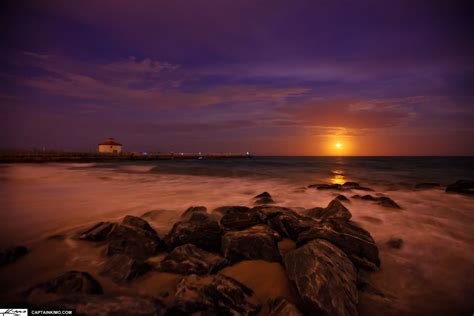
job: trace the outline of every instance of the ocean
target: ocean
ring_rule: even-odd
[[[346,205],[353,215],[353,220],[370,232],[378,245],[382,264],[379,271],[371,275],[371,282],[385,294],[378,302],[362,297],[359,306],[359,315],[379,315],[381,306],[385,315],[417,315],[422,313],[432,315],[472,313],[474,305],[474,197],[445,193],[445,186],[460,179],[474,179],[474,157],[255,157],[251,159],[179,160],[136,162],[70,164],[0,164],[0,247],[23,243],[32,249],[32,261],[0,269],[0,278],[13,289],[28,281],[55,274],[61,270],[76,268],[95,270],[91,265],[100,264],[97,249],[84,247],[71,239],[62,240],[53,238],[87,225],[105,220],[118,220],[126,214],[141,215],[152,210],[156,211],[151,223],[160,236],[164,235],[187,207],[202,205],[210,209],[226,205],[241,205],[252,206],[254,196],[265,191],[269,192],[278,205],[291,207],[298,211],[319,206],[326,206],[339,192],[318,190],[307,186],[320,183],[339,184],[349,181],[371,188],[373,192],[360,191],[342,192],[349,198],[355,194],[387,195],[401,206],[400,210],[388,209],[366,201],[354,200]],[[392,249],[385,244],[392,237],[401,238],[404,242],[401,249]],[[418,183],[436,183],[440,185],[427,189],[416,189]],[[24,275],[13,282],[11,276],[15,273]],[[263,298],[268,290],[261,288]],[[45,250],[50,259],[44,259]],[[52,261],[59,258],[61,262]]]

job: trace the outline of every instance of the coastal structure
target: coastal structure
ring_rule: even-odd
[[[114,138],[109,138],[103,142],[98,144],[98,149],[99,153],[116,153],[118,154],[122,152],[123,145],[117,142],[116,142]]]

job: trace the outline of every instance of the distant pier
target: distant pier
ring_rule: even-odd
[[[68,162],[77,163],[100,162],[134,161],[172,160],[173,159],[218,159],[241,158],[251,158],[250,154],[222,153],[127,153],[113,154],[78,152],[2,152],[0,155],[0,163],[29,163]]]

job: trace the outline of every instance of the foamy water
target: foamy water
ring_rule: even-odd
[[[45,237],[84,225],[102,220],[116,220],[127,214],[140,215],[151,210],[161,210],[151,223],[162,237],[186,208],[193,205],[203,205],[210,209],[225,205],[252,205],[252,197],[264,191],[270,192],[279,205],[292,207],[297,210],[327,205],[335,196],[333,192],[310,189],[302,190],[301,187],[318,182],[339,182],[354,180],[375,190],[374,194],[387,194],[404,209],[392,210],[380,207],[365,201],[355,200],[347,205],[353,215],[353,219],[370,232],[379,246],[382,264],[381,270],[371,275],[372,282],[386,294],[386,299],[375,301],[361,297],[360,314],[376,315],[382,306],[388,308],[386,313],[416,314],[425,313],[440,315],[473,312],[474,282],[474,198],[466,196],[445,193],[443,188],[419,191],[412,189],[412,183],[405,183],[414,176],[403,169],[387,170],[384,177],[383,168],[374,169],[371,176],[362,167],[336,161],[333,165],[325,165],[319,169],[311,165],[299,169],[291,164],[286,169],[279,166],[266,168],[265,164],[256,166],[232,167],[240,162],[226,163],[208,167],[216,171],[207,176],[205,171],[189,175],[194,165],[171,165],[167,162],[108,165],[82,164],[29,164],[6,165],[0,167],[0,245],[25,244],[40,248]],[[446,174],[436,180],[433,171],[419,170],[427,179],[416,178],[418,182],[435,181],[446,184]],[[404,239],[404,246],[399,250],[391,249],[385,244],[392,236]],[[77,249],[77,244],[70,244],[64,249],[74,249],[75,260],[80,260],[79,254],[86,251]],[[354,191],[346,195],[365,193]],[[455,172],[462,173],[459,167]]]

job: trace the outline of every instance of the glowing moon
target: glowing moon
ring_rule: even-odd
[[[342,144],[341,143],[337,143],[335,144],[336,148],[340,149],[341,147],[342,149]]]

